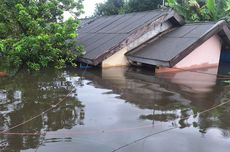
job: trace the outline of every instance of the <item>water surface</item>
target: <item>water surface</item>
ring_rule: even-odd
[[[13,77],[9,78],[0,78],[0,130],[4,131],[30,119],[34,116],[41,115],[31,121],[9,131],[7,133],[17,133],[12,135],[8,134],[0,135],[0,151],[15,152],[13,151],[32,152],[36,151],[47,152],[61,152],[65,151],[72,152],[78,151],[83,152],[110,152],[122,146],[127,145],[117,151],[121,152],[150,152],[154,151],[165,152],[173,151],[178,152],[228,152],[230,148],[230,103],[201,115],[198,113],[221,103],[228,101],[228,85],[223,82],[224,80],[212,75],[185,71],[177,73],[165,74],[154,76],[152,72],[133,68],[111,68],[109,69],[90,69],[85,72],[82,70],[71,69],[60,71],[50,70],[46,70],[36,73],[29,73],[23,70]],[[215,73],[217,68],[203,69],[202,73]],[[142,140],[137,140],[154,133],[158,133]],[[50,108],[53,108],[46,113],[41,113]],[[37,133],[33,136],[31,133]],[[54,105],[59,102],[58,106]]]

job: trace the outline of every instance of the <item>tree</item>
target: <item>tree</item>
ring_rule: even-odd
[[[77,35],[76,31],[80,21],[70,19],[64,23],[63,19],[63,15],[64,11],[68,11],[77,17],[82,13],[82,0],[9,0],[0,0],[0,53],[3,57],[5,62],[12,66],[19,68],[20,67],[25,67],[32,70],[38,70],[45,67],[49,66],[53,66],[57,68],[61,68],[68,64],[75,65],[74,60],[81,54],[82,50],[74,44],[74,42],[70,41],[66,41],[70,39],[75,39]],[[76,50],[76,55],[71,51],[74,49]]]
[[[174,9],[188,21],[190,22],[202,21],[215,21],[220,19],[224,19],[229,20],[230,18],[228,14],[230,13],[230,0],[190,0],[186,1],[180,0],[168,0],[167,3],[168,6]]]
[[[108,15],[112,15],[128,13],[135,12],[146,11],[155,9],[159,8],[160,4],[161,6],[163,2],[162,0],[108,0],[104,3],[98,3],[96,6],[96,8],[95,15],[100,16]]]
[[[144,11],[153,10],[159,8],[160,4],[161,6],[163,2],[162,0],[129,0],[127,6],[128,4],[128,8],[127,12],[137,12]]]
[[[95,15],[99,16],[112,15],[119,14],[123,13],[123,10],[125,6],[125,4],[124,0],[108,0],[104,3],[100,3],[96,4],[96,8]]]

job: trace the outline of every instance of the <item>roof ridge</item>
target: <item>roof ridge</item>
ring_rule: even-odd
[[[170,8],[164,8],[166,9],[159,8],[157,9],[149,10],[145,11],[133,12],[121,14],[109,15],[100,16],[90,17],[91,18],[95,18],[106,17],[116,16],[121,15],[125,15],[136,14],[140,13],[155,12],[159,11],[163,12],[167,12],[171,10]],[[89,18],[85,18],[85,19],[89,19]]]

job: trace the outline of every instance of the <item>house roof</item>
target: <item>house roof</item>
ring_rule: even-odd
[[[99,17],[92,19],[83,20],[81,26],[78,31],[79,35],[78,39],[78,43],[82,44],[85,49],[85,55],[79,60],[92,65],[96,65],[100,63],[105,59],[109,57],[124,47],[132,41],[139,37],[143,35],[143,30],[138,33],[138,31],[160,18],[163,20],[158,21],[158,25],[159,24],[169,19],[173,24],[183,24],[183,19],[172,10],[154,10],[152,11],[142,12],[118,15]]]
[[[129,60],[142,63],[153,65],[157,65],[169,67],[172,67],[204,42],[214,35],[219,34],[222,38],[227,37],[229,43],[230,34],[228,26],[225,21],[220,21],[216,23],[211,22],[205,23],[198,23],[183,25],[185,26],[175,28],[171,31],[163,34],[157,38],[153,39],[131,51],[126,54]]]

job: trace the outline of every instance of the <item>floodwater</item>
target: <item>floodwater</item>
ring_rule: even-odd
[[[229,152],[230,146],[230,102],[224,105],[206,112],[206,110],[229,100],[229,88],[222,78],[218,78],[214,75],[207,73],[215,73],[217,68],[204,69],[198,73],[185,71],[177,73],[165,74],[154,76],[152,72],[128,67],[130,68],[90,69],[86,71],[82,70],[70,69],[62,71],[49,70],[45,70],[38,73],[29,73],[25,71],[21,71],[13,77],[9,78],[0,78],[0,130],[2,131],[0,137],[0,151],[13,152],[77,152],[110,152],[114,151],[123,152],[216,152]]]

